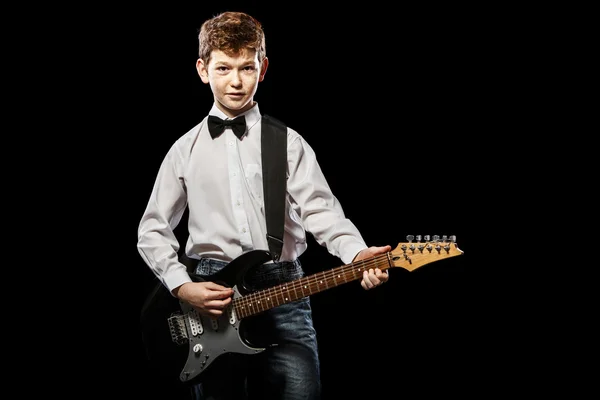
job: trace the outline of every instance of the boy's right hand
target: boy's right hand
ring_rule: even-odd
[[[233,294],[233,289],[208,281],[203,282],[187,282],[178,287],[173,290],[173,294],[178,298],[188,303],[204,315],[215,317],[222,315],[224,309],[231,303]]]

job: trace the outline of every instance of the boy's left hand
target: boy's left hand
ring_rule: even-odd
[[[364,271],[361,285],[365,290],[369,290],[381,285],[389,280],[389,276],[388,271],[382,271],[378,268],[372,268],[367,271]],[[354,261],[358,261],[391,251],[391,245],[378,247],[374,246],[367,248],[358,253],[354,260]]]

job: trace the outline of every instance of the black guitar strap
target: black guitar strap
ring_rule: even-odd
[[[267,232],[266,236],[270,252],[274,261],[278,261],[281,255],[283,244],[285,205],[287,162],[287,126],[280,121],[267,115],[263,115],[261,128],[262,132],[261,144],[262,150],[263,186]]]

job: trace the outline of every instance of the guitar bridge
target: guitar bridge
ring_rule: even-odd
[[[187,330],[185,324],[184,316],[180,314],[173,314],[167,319],[171,336],[173,342],[179,345],[186,343],[188,339]]]

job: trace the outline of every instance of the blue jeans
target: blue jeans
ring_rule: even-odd
[[[320,370],[316,333],[313,324],[311,307],[309,297],[285,304],[247,318],[242,321],[252,343],[267,349],[259,354],[246,355],[229,353],[219,356],[230,358],[211,372],[209,378],[191,388],[193,400],[319,400],[321,391]],[[252,268],[246,275],[247,282],[253,290],[263,289],[300,278],[304,275],[300,261],[271,263]],[[212,275],[228,264],[222,261],[204,258],[199,261],[195,273],[202,275]]]

